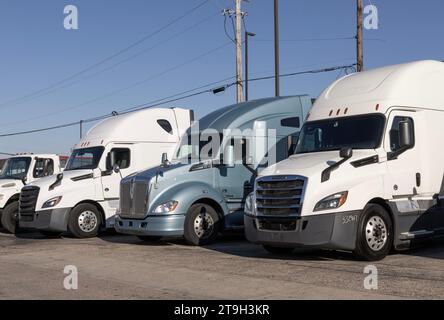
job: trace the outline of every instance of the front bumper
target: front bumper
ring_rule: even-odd
[[[310,247],[341,250],[354,250],[356,242],[358,223],[361,211],[351,211],[332,214],[317,215],[297,218],[292,221],[292,227],[290,231],[279,230],[280,222],[283,222],[282,226],[288,226],[287,222],[272,217],[262,218],[244,215],[245,232],[246,238],[251,242],[266,245],[288,247]],[[275,227],[268,229],[264,228],[264,223],[271,223]]]
[[[176,215],[153,216],[147,216],[144,220],[130,219],[126,219],[116,215],[115,226],[116,231],[123,234],[127,234],[145,236],[161,236],[165,237],[170,236],[183,236],[184,232],[185,214],[174,214]]]
[[[49,231],[54,231],[63,232],[67,231],[68,219],[71,208],[62,208],[58,209],[44,210],[35,212],[34,216],[32,221],[24,220],[19,214],[19,228],[28,228]]]

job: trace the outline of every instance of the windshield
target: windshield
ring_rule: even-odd
[[[31,162],[31,158],[29,157],[14,157],[16,158],[12,158],[8,159],[4,165],[0,175],[0,179],[17,179],[21,180],[26,176]]]
[[[93,169],[97,168],[99,162],[104,151],[104,147],[90,147],[92,148],[75,149],[72,153],[68,161],[66,166],[65,171],[75,170],[88,169]]]
[[[297,154],[306,153],[339,150],[344,147],[350,147],[354,149],[376,149],[381,143],[385,120],[384,116],[380,114],[376,115],[367,115],[310,122],[308,122],[303,126],[295,153]]]
[[[174,157],[175,160],[188,160],[192,159],[201,160],[208,160],[213,159],[218,152],[223,138],[221,133],[218,138],[217,134],[198,134],[194,135],[184,135]],[[213,137],[217,137],[216,139]]]

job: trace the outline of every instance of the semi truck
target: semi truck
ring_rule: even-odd
[[[171,156],[184,132],[189,128],[193,119],[193,111],[179,108],[151,108],[134,112],[114,116],[104,120],[91,128],[74,148],[63,173],[42,179],[32,183],[23,188],[20,195],[19,218],[20,227],[37,229],[46,234],[56,236],[68,231],[75,237],[84,238],[96,236],[101,228],[113,228],[115,215],[119,200],[119,183],[123,177],[137,171],[157,165],[162,154],[165,153]]]
[[[264,170],[255,182],[254,192],[247,197],[244,220],[246,237],[249,241],[260,244],[271,253],[291,253],[295,247],[307,247],[351,251],[362,260],[382,260],[392,249],[399,250],[407,249],[418,242],[444,235],[444,150],[441,146],[444,136],[444,95],[441,87],[444,82],[444,63],[436,61],[418,61],[405,64],[385,67],[350,75],[340,79],[327,88],[316,101],[302,129],[294,154],[287,159]]]
[[[183,237],[190,245],[205,245],[214,241],[220,231],[243,229],[243,209],[246,196],[252,191],[254,179],[259,171],[271,161],[282,160],[292,153],[302,124],[311,106],[311,99],[305,95],[300,96],[263,99],[226,107],[211,113],[192,126],[183,137],[174,157],[171,161],[164,156],[161,166],[131,175],[122,180],[120,191],[120,206],[116,221],[115,228],[119,233],[136,235],[143,240],[154,241],[164,237]],[[218,141],[209,152],[204,152],[210,142]],[[211,137],[202,137],[209,131],[214,133]],[[276,137],[271,139],[270,133]]]
[[[21,188],[28,183],[31,183],[44,177],[62,172],[64,165],[66,161],[66,157],[53,154],[25,154],[16,155],[9,158],[4,161],[0,175],[0,208],[1,224],[6,231],[10,233],[16,233],[17,229],[18,217],[19,197]]]

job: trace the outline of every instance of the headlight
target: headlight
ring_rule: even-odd
[[[340,207],[346,202],[348,194],[348,191],[343,192],[337,193],[325,198],[317,203],[314,209],[314,211],[320,211],[325,210],[336,209]]]
[[[167,213],[171,212],[175,210],[178,204],[178,202],[173,200],[160,205],[155,208],[154,213],[156,214],[160,214]]]
[[[254,207],[255,203],[254,197],[254,193],[255,192],[251,193],[246,197],[244,209],[245,214],[250,215],[254,215],[255,213]]]
[[[53,198],[46,201],[42,206],[42,208],[50,208],[55,206],[61,202],[62,196],[58,196],[58,197]]]

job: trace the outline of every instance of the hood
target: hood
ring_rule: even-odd
[[[21,191],[19,190],[23,187],[23,183],[22,180],[14,179],[0,179],[0,194],[7,195],[11,195],[15,193]]]
[[[269,167],[262,171],[259,176],[280,175],[293,175],[297,174],[306,177],[320,176],[323,171],[331,165],[340,161],[339,151],[330,151],[326,152],[312,153],[294,155],[283,161]],[[354,161],[376,155],[375,150],[353,150],[353,157],[346,162],[344,166]]]
[[[77,182],[71,179],[75,179],[84,176],[93,174],[93,170],[89,169],[84,169],[86,170],[79,170],[65,171],[61,174],[63,174],[63,178],[60,185],[64,185],[68,184],[75,183]],[[45,177],[33,182],[28,184],[29,185],[36,186],[40,188],[41,189],[48,189],[51,185],[55,183],[57,178],[57,175],[53,175],[51,176]]]
[[[170,166],[166,167],[157,166],[149,169],[132,174],[122,179],[122,182],[133,179],[135,176],[137,179],[146,180],[152,179],[158,175],[158,179],[161,180],[169,178],[171,176],[176,176],[179,174],[186,173],[190,170],[188,169],[194,164],[190,164],[178,162],[173,162]]]
[[[23,184],[21,180],[17,179],[0,179],[0,192],[1,190],[10,189],[15,189],[23,187]]]

